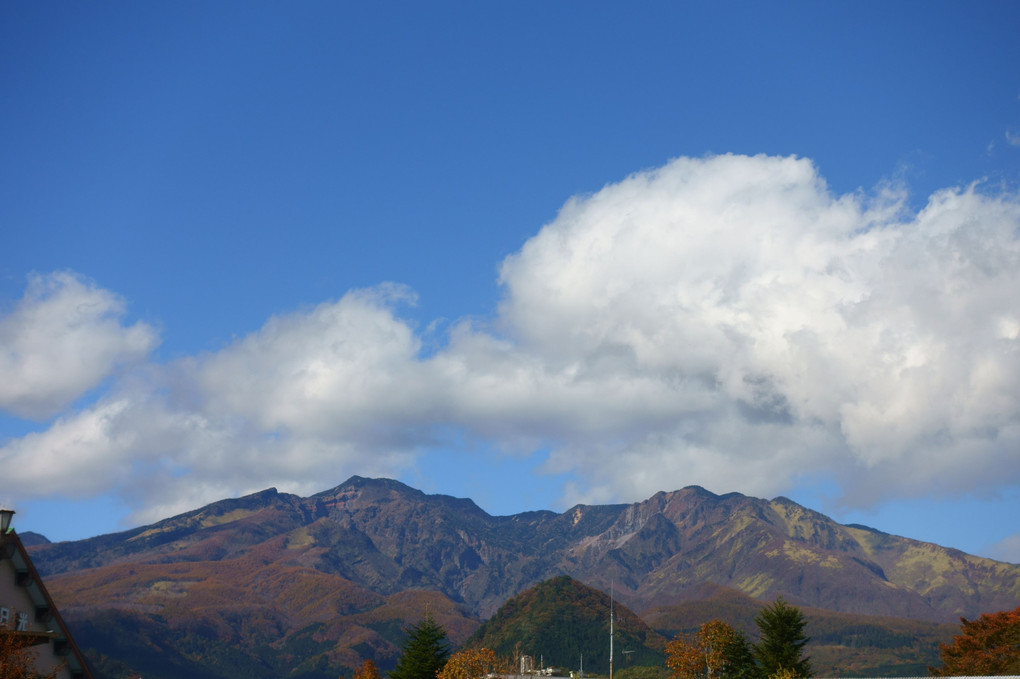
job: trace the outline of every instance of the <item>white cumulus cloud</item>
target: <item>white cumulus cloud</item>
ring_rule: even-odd
[[[8,313],[0,317],[0,409],[24,417],[43,418],[53,415],[112,374],[118,367],[144,360],[158,344],[157,332],[142,321],[127,327],[121,323],[126,307],[120,297],[73,273],[59,272],[45,276],[31,275],[24,298]]]
[[[1020,309],[1020,206],[1015,195],[985,196],[974,187],[939,192],[919,214],[908,214],[894,191],[873,197],[832,195],[810,161],[792,158],[723,156],[679,160],[568,202],[556,219],[503,264],[501,278],[508,294],[500,309],[505,331],[546,366],[569,366],[577,381],[594,380],[603,396],[602,409],[620,414],[644,395],[659,405],[630,421],[641,425],[602,433],[597,442],[574,436],[553,458],[558,468],[570,468],[591,480],[591,492],[639,497],[662,486],[663,478],[767,494],[787,490],[798,473],[837,472],[858,501],[869,502],[891,493],[969,490],[979,482],[1015,483],[1020,387],[1020,347],[1012,330]]]

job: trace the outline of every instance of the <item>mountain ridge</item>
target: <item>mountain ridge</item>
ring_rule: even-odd
[[[769,501],[735,493],[717,495],[697,486],[659,492],[639,503],[606,505],[577,505],[561,513],[542,511],[492,517],[470,499],[422,492],[398,481],[354,476],[337,486],[304,498],[271,488],[238,498],[227,499],[142,527],[78,541],[34,545],[32,549],[41,572],[47,576],[131,562],[219,561],[242,556],[281,535],[290,547],[277,557],[289,563],[339,575],[385,595],[412,588],[437,590],[484,618],[510,596],[543,579],[565,574],[606,590],[615,581],[618,599],[638,612],[655,603],[684,600],[684,590],[709,581],[764,600],[781,594],[794,603],[850,613],[894,616],[943,622],[1015,606],[1020,599],[1020,567],[863,527],[839,524],[782,496]]]

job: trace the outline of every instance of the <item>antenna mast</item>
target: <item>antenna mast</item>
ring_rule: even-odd
[[[610,644],[609,667],[609,679],[613,679],[613,653],[614,621],[613,614],[614,602],[613,604],[614,596],[614,582],[611,580],[611,599],[610,622]]]

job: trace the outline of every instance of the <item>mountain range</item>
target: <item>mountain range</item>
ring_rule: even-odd
[[[219,502],[148,526],[73,542],[35,544],[32,557],[82,646],[93,648],[112,675],[126,671],[118,662],[149,676],[241,676],[278,676],[283,667],[293,676],[336,676],[335,667],[355,667],[368,657],[385,669],[396,657],[402,628],[419,617],[425,605],[459,645],[511,598],[544,581],[565,575],[605,593],[612,588],[616,600],[668,634],[691,626],[670,613],[706,600],[706,591],[731,593],[744,607],[782,595],[794,605],[842,616],[881,616],[937,626],[1020,605],[1020,567],[854,525],[842,525],[784,498],[764,500],[738,494],[716,495],[696,486],[658,494],[642,502],[490,516],[470,500],[426,494],[393,480],[353,477],[336,488],[305,498],[270,490]]]

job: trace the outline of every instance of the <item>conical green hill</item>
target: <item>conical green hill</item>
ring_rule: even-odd
[[[610,596],[567,576],[560,576],[540,583],[509,600],[467,640],[464,647],[488,647],[504,658],[511,656],[516,652],[534,657],[536,666],[579,668],[582,657],[585,674],[608,674],[610,637]],[[640,665],[663,665],[665,640],[628,609],[616,603],[614,607],[614,670]]]

